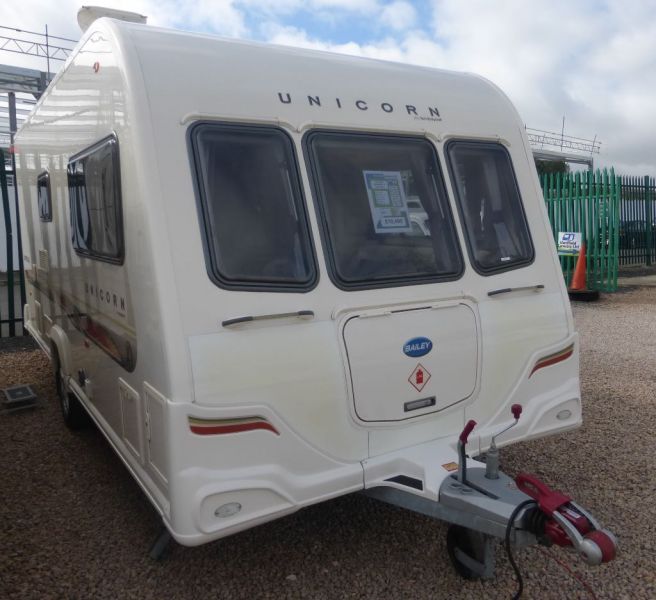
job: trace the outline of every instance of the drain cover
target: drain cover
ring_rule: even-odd
[[[37,396],[30,385],[17,385],[2,390],[6,399],[2,403],[2,407],[4,411],[14,411],[34,407],[37,403]]]

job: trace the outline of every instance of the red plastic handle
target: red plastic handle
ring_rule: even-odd
[[[552,491],[546,484],[536,477],[536,476],[524,473],[519,473],[515,479],[518,489],[536,500],[540,500],[540,497],[549,495]]]
[[[515,419],[517,420],[519,419],[522,412],[522,406],[519,404],[513,404],[511,407],[511,411]]]
[[[475,420],[469,420],[465,426],[459,437],[460,441],[464,444],[466,444],[468,440],[468,436],[477,424]]]
[[[516,484],[519,490],[531,497],[537,501],[541,510],[549,517],[562,506],[570,502],[571,498],[558,491],[551,489],[543,482],[535,476],[524,473],[519,473],[515,479]]]

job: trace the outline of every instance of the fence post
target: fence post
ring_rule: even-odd
[[[0,186],[5,224],[6,240],[7,276],[8,312],[7,320],[10,337],[15,335],[14,289],[13,242],[12,222],[9,201],[4,152],[0,148]],[[2,323],[0,323],[0,338],[2,335]]]
[[[27,334],[24,325],[22,312],[26,302],[26,298],[24,268],[24,262],[22,248],[22,238],[20,222],[19,197],[18,190],[18,181],[16,167],[16,158],[14,150],[14,143],[16,134],[18,129],[17,124],[16,97],[14,92],[8,92],[8,99],[10,135],[11,148],[10,152],[13,181],[15,213],[15,229],[16,233],[18,266],[19,273],[20,309],[21,318],[17,320],[22,323],[22,331],[23,335]]]
[[[650,185],[649,187],[650,180],[649,176],[644,176],[645,211],[646,247],[646,265],[649,266],[652,264],[652,215],[651,208]]]
[[[619,234],[621,219],[620,213],[621,193],[621,182],[619,177],[615,175],[614,168],[611,168],[611,173],[613,184],[612,188],[614,221],[615,225],[613,239],[614,271],[613,276],[612,289],[616,292],[618,285],[619,257]]]

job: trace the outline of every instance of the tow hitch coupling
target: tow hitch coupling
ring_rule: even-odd
[[[502,540],[519,581],[521,577],[512,557],[512,549],[537,544],[570,547],[589,565],[597,565],[614,560],[618,543],[613,534],[602,527],[590,513],[565,494],[551,489],[537,477],[522,472],[514,480],[499,469],[499,454],[495,438],[517,424],[523,408],[516,404],[510,409],[515,420],[492,438],[485,465],[475,466],[465,453],[468,438],[477,423],[469,420],[459,437],[457,446],[458,458],[458,471],[443,479],[437,489],[437,501],[422,494],[384,486],[376,486],[366,490],[367,494],[380,500],[451,523],[447,536],[447,550],[457,573],[468,579],[493,577],[496,545]]]
[[[537,501],[537,506],[528,509],[525,521],[527,529],[537,537],[539,543],[547,545],[572,546],[587,564],[596,565],[614,560],[616,552],[617,542],[615,537],[610,531],[603,529],[594,517],[569,497],[557,491],[552,490],[535,476],[522,473],[515,478],[518,489]]]
[[[499,470],[499,455],[495,438],[518,423],[523,408],[516,404],[511,407],[514,422],[492,437],[485,468],[468,469],[465,449],[469,435],[476,425],[475,421],[468,421],[458,440],[458,475],[445,480],[440,489],[440,503],[461,515],[450,519],[458,530],[458,535],[448,535],[448,544],[464,545],[470,553],[466,553],[462,547],[449,548],[449,553],[456,569],[461,575],[487,577],[491,575],[489,551],[489,536],[501,537],[500,532],[503,528],[507,545],[511,543],[516,546],[538,544],[572,547],[588,565],[597,565],[614,560],[618,542],[613,534],[602,527],[592,515],[568,496],[550,488],[534,475],[520,473],[513,481]],[[481,552],[482,545],[475,540],[486,542],[485,552]]]

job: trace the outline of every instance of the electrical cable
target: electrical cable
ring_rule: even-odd
[[[505,547],[508,559],[514,571],[518,585],[517,591],[511,600],[519,600],[523,592],[523,579],[519,569],[514,559],[510,542],[510,536],[515,520],[522,509],[527,506],[533,504],[537,504],[535,500],[529,499],[520,503],[513,511],[508,521],[505,534]]]
[[[541,552],[541,553],[550,558],[555,562],[573,578],[579,582],[586,590],[590,595],[593,600],[598,600],[596,595],[590,585],[578,574],[571,569],[567,564],[563,562],[550,552],[547,550],[542,548],[538,548]]]

